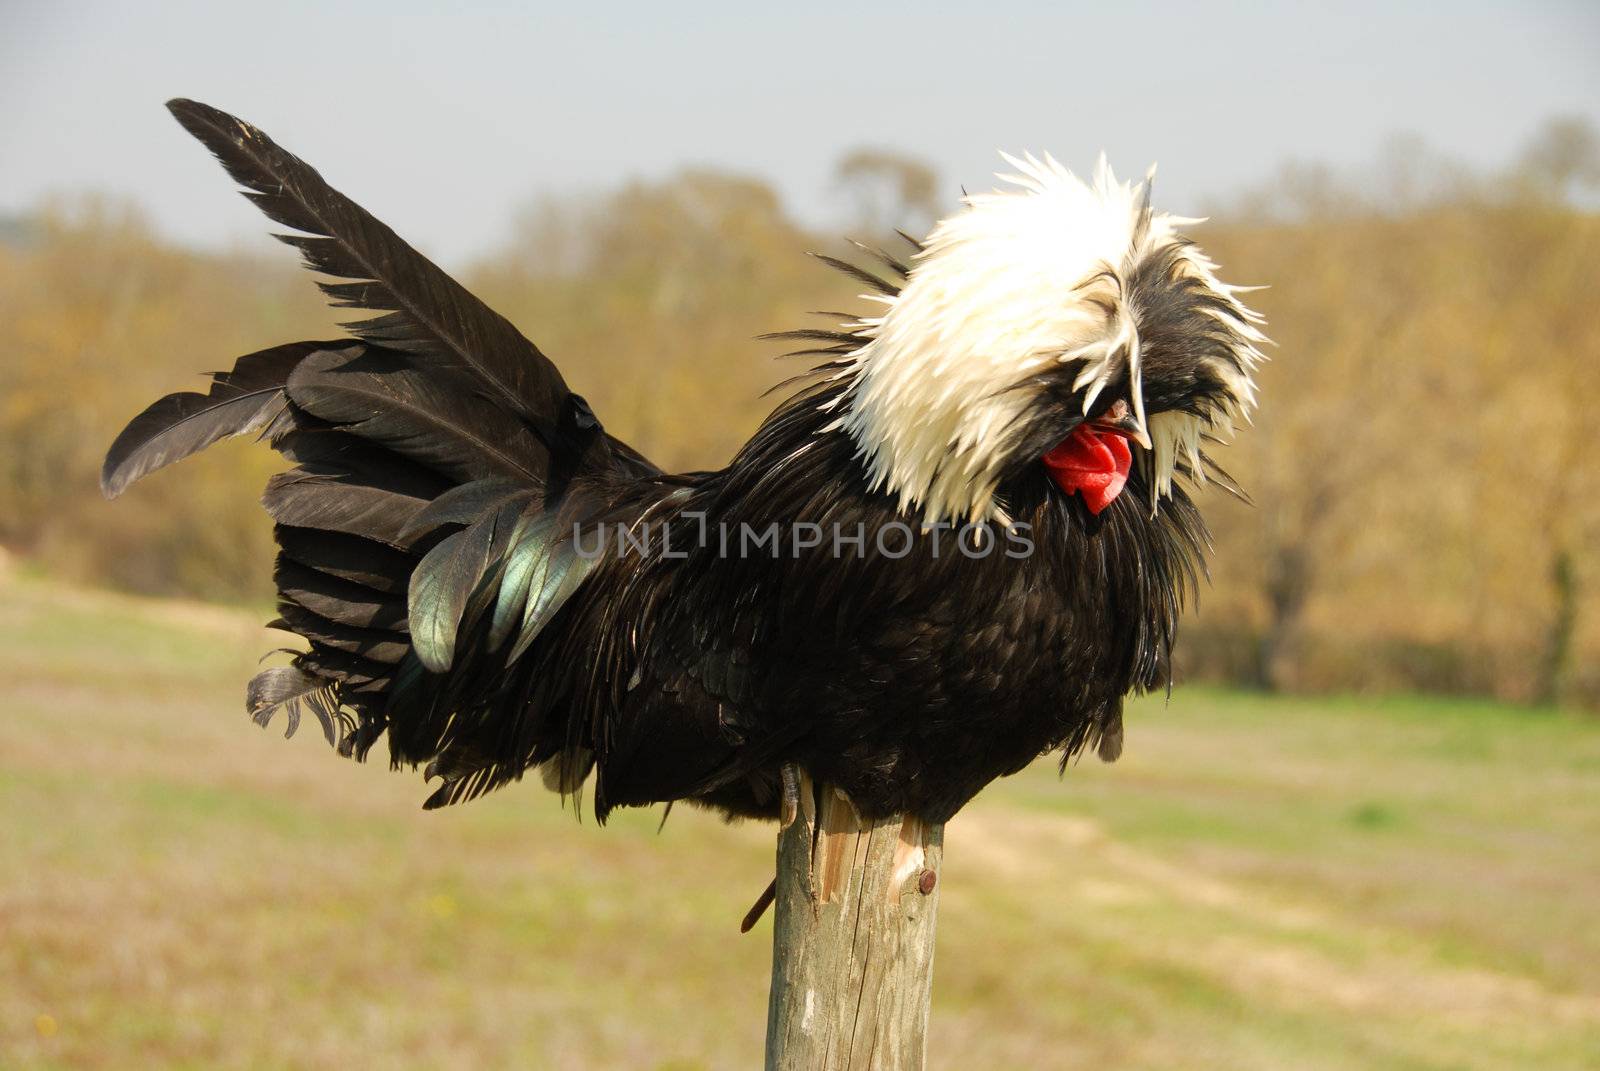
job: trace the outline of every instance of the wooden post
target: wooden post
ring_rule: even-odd
[[[766,1049],[767,1071],[900,1071],[924,1067],[942,848],[942,826],[928,827],[910,816],[863,822],[844,793],[826,785],[815,791],[809,779],[801,775],[800,815],[779,832],[773,962]]]

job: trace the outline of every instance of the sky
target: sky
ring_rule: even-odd
[[[1183,214],[1267,178],[1288,159],[1355,167],[1396,134],[1418,134],[1440,152],[1484,168],[1505,162],[1542,119],[1559,114],[1600,118],[1600,3],[1557,0],[1517,3],[1032,3],[612,3],[226,2],[0,1],[0,213],[24,211],[48,194],[105,191],[133,197],[167,236],[198,247],[268,247],[260,220],[160,105],[172,95],[198,98],[254,122],[447,267],[501,244],[517,209],[538,197],[604,190],[696,164],[752,174],[771,182],[806,224],[842,227],[847,205],[832,177],[841,153],[861,145],[888,147],[934,163],[954,201],[961,187],[990,188],[998,149],[1048,151],[1082,172],[1103,149],[1120,172],[1138,175],[1158,161],[1157,205]]]

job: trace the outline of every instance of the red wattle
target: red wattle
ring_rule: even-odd
[[[1063,441],[1042,457],[1042,461],[1057,484],[1067,494],[1080,493],[1090,512],[1097,515],[1113,501],[1125,486],[1131,466],[1132,453],[1125,435],[1082,423]]]

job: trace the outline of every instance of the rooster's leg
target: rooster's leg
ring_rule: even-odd
[[[780,828],[786,829],[799,815],[801,785],[799,768],[794,763],[785,763],[780,766],[781,795],[780,800]],[[749,932],[773,903],[776,892],[776,877],[756,900],[741,922],[741,933]]]

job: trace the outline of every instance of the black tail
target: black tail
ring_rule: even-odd
[[[227,437],[256,431],[295,465],[269,482],[263,501],[277,523],[279,620],[273,624],[303,636],[309,648],[250,682],[249,713],[264,726],[282,708],[292,734],[302,709],[311,711],[342,752],[361,758],[386,729],[395,763],[427,763],[447,781],[430,803],[454,802],[502,783],[569,743],[565,726],[532,732],[516,682],[518,660],[583,581],[589,570],[553,519],[575,485],[655,474],[649,462],[609,436],[547,358],[512,326],[300,161],[251,126],[203,104],[177,99],[168,106],[182,125],[204,143],[267,216],[304,234],[279,236],[303,252],[307,267],[341,281],[318,283],[337,305],[382,314],[347,325],[355,339],[290,344],[240,358],[231,372],[215,374],[209,394],[182,393],[164,397],[135,418],[112,445],[102,475],[103,491],[114,498],[136,479]]]

